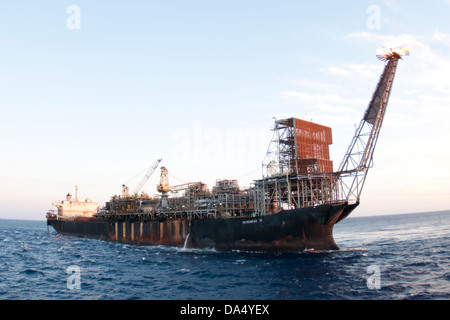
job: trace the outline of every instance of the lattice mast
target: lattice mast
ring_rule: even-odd
[[[405,55],[409,55],[409,48],[403,47],[396,47],[398,48],[381,49],[377,51],[377,57],[381,60],[387,62],[371,101],[346,153],[338,171],[341,175],[342,180],[342,192],[348,202],[353,203],[359,202],[361,194],[369,169],[373,164],[373,155],[382,125],[396,72],[398,64],[398,60]]]

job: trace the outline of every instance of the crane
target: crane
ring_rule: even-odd
[[[157,186],[157,190],[167,197],[167,192],[177,192],[189,189],[195,187],[200,187],[204,185],[202,182],[194,182],[182,184],[181,185],[171,186],[169,184],[169,179],[168,175],[169,173],[166,167],[161,167],[161,173],[160,182]]]
[[[144,185],[157,168],[162,159],[158,159],[151,167],[147,172],[146,175],[142,178],[140,182],[136,187],[133,194],[137,196],[139,192]]]

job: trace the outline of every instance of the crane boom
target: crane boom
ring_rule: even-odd
[[[137,186],[134,191],[134,195],[137,195],[141,189],[151,176],[157,168],[162,159],[158,159],[151,167],[146,174],[141,180],[139,184]]]
[[[187,183],[175,186],[170,186],[169,189],[170,192],[176,192],[189,189],[193,187],[199,187],[205,185],[201,182],[190,182],[192,183]]]

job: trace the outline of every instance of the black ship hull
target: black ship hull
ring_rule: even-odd
[[[276,214],[254,217],[241,217],[218,219],[201,219],[149,220],[133,221],[97,220],[81,221],[49,219],[48,224],[61,234],[122,242],[138,245],[161,245],[194,248],[213,248],[219,251],[241,250],[250,251],[297,252],[307,249],[326,250],[339,250],[333,238],[333,228],[335,224],[350,214],[358,204],[349,205],[344,204],[324,205],[293,210],[287,210]]]

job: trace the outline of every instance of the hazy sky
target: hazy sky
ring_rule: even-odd
[[[387,113],[375,153],[374,168],[369,172],[360,206],[353,216],[429,211],[450,209],[450,21],[450,1],[302,1],[220,0],[146,1],[24,1],[0,4],[0,218],[43,219],[52,202],[62,199],[78,185],[80,199],[89,198],[104,203],[114,194],[120,194],[123,182],[133,189],[153,162],[160,157],[169,171],[171,185],[200,180],[212,187],[217,178],[237,178],[242,187],[261,177],[261,164],[270,141],[273,118],[296,117],[333,127],[332,158],[337,169],[385,66],[375,58],[375,50],[387,43],[404,43],[414,47],[410,57],[400,61]],[[160,172],[159,168],[142,190],[154,195]]]

